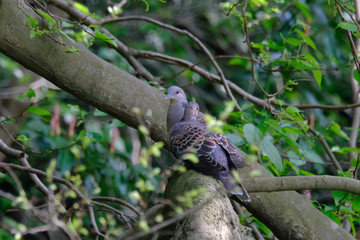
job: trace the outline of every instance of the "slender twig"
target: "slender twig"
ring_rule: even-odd
[[[182,59],[165,55],[164,54],[148,51],[138,50],[132,49],[133,55],[137,57],[150,58],[160,61],[175,65],[178,65],[188,67],[196,73],[212,82],[221,83],[220,77],[205,70],[199,67],[194,65],[192,62]],[[262,99],[258,98],[251,94],[250,94],[232,82],[230,81],[226,81],[231,89],[246,100],[250,101],[259,106],[264,108],[268,108],[266,102]],[[274,112],[275,110],[271,106],[270,107]]]
[[[356,108],[353,112],[352,131],[350,134],[350,139],[349,143],[350,147],[355,147],[358,136],[358,132],[357,129],[359,128],[360,122],[360,109]],[[354,71],[356,68],[359,73],[360,71],[360,65],[358,53],[359,46],[359,42],[358,41],[356,45],[353,40],[351,31],[346,30],[347,37],[348,37],[353,57],[354,63]],[[349,13],[347,9],[343,7],[339,1],[335,0],[335,4],[338,12],[343,22],[347,22],[347,21],[343,15],[341,9],[342,8],[346,11],[356,25],[358,29],[360,31],[360,27],[358,22],[357,21],[360,17],[359,15],[356,15],[356,19],[353,18],[351,13]],[[353,92],[356,92],[357,89],[359,89],[357,81],[355,81],[352,76],[352,83],[353,81],[352,87],[354,88]],[[350,159],[355,157],[355,153],[350,151],[349,155]],[[355,96],[355,103],[359,103],[360,100],[359,100],[358,96]],[[358,9],[354,9],[356,10],[356,14],[359,14]],[[353,4],[358,5],[358,2]],[[358,8],[358,6],[354,6],[357,8]]]
[[[352,37],[352,33],[350,32],[351,31],[345,30],[347,34],[349,41],[351,49],[353,56],[353,57],[356,67],[360,73],[360,64],[356,48]],[[338,0],[335,0],[335,4],[339,14],[343,22],[347,22],[345,18],[342,13],[341,8],[341,6]]]
[[[287,104],[283,104],[282,107],[294,106],[301,110],[310,109],[321,109],[325,110],[342,111],[348,109],[353,109],[359,107],[360,107],[360,103],[352,103],[354,104],[338,105],[324,105],[320,104],[306,105],[297,105]],[[272,104],[277,105],[278,105],[278,103],[274,101],[272,101]]]
[[[110,38],[114,40],[117,46],[109,45],[109,47],[113,48],[123,56],[140,76],[144,77],[147,81],[157,81],[158,79],[153,76],[140,62],[129,53],[129,48],[122,42],[113,35],[106,29],[100,26],[99,30],[104,33]],[[49,3],[53,4],[73,17],[82,23],[88,26],[93,25],[100,25],[100,23],[94,19],[84,13],[75,7],[72,3],[65,0],[45,0]]]
[[[107,239],[109,238],[100,232],[96,223],[96,221],[93,208],[91,204],[88,204],[88,209],[91,223],[97,236],[100,236],[106,239]]]
[[[191,70],[197,73],[201,76],[211,81],[220,83],[220,78],[217,76],[207,71],[193,63],[189,61],[182,59],[155,52],[150,51],[138,50],[132,49],[133,54],[135,57],[152,59],[170,64],[182,66],[186,67]],[[340,105],[325,105],[319,104],[307,105],[303,105],[283,104],[282,107],[294,106],[300,109],[318,109],[340,111],[360,107],[360,103],[352,103],[354,104]],[[256,97],[248,93],[244,90],[235,84],[230,81],[228,83],[230,88],[245,99],[261,107],[266,107],[266,102],[262,99]],[[279,106],[279,104],[275,101],[271,101],[271,105]]]
[[[177,33],[186,36],[196,43],[208,57],[219,75],[221,82],[225,89],[227,96],[236,103],[236,107],[238,110],[242,110],[241,109],[233,95],[229,87],[222,70],[210,52],[204,44],[194,35],[188,31],[183,29],[178,28],[173,26],[159,21],[152,18],[140,16],[130,16],[126,17],[122,17],[104,21],[101,24],[101,26],[111,23],[127,21],[144,21],[149,22],[163,28]]]
[[[248,24],[246,14],[247,0],[244,0],[242,12],[242,16],[244,21],[243,28],[244,34],[245,32],[245,38],[244,43],[248,44],[247,45],[250,58],[251,65],[252,81],[255,82],[255,83],[264,95],[268,98],[270,97],[269,95],[262,87],[256,79],[255,74],[255,68],[254,70],[255,61],[252,54],[251,46],[248,28]]]
[[[17,158],[21,158],[26,154],[23,151],[17,150],[13,148],[8,147],[1,138],[0,140],[0,152],[1,152],[5,155],[11,157]]]
[[[215,196],[213,194],[213,196],[207,198],[203,203],[196,206],[187,210],[180,214],[178,214],[173,217],[155,225],[150,228],[149,230],[145,231],[139,231],[135,233],[133,231],[126,234],[120,239],[126,240],[130,240],[140,238],[149,234],[151,234],[159,231],[159,230],[164,228],[179,221],[187,216],[191,214],[193,214],[198,210],[199,210],[205,206],[213,200]],[[219,191],[216,191],[215,194],[219,194]]]
[[[131,228],[132,230],[132,227],[129,222],[125,217],[125,214],[122,212],[106,204],[94,201],[92,203],[97,206],[105,208],[105,209],[115,213],[116,215],[117,213],[128,226],[130,230]],[[131,216],[126,216],[129,218],[135,221],[136,220],[130,217]]]
[[[326,141],[322,135],[317,133],[316,130],[310,127],[309,128],[309,132],[310,132],[319,139],[325,150],[331,161],[336,169],[340,171],[343,171],[335,156],[331,150],[329,146]]]
[[[357,160],[355,168],[353,171],[352,176],[353,174],[353,179],[357,179],[357,173],[360,161],[360,155],[359,150],[360,152],[360,147],[358,147]]]
[[[226,16],[230,16],[229,15],[232,11],[237,5],[241,4],[240,0],[239,2],[236,3],[232,5],[230,9],[229,9],[227,13],[225,13]]]
[[[14,202],[17,200],[17,199],[18,198],[13,195],[7,192],[4,192],[4,191],[0,189],[0,196],[8,199]]]
[[[248,226],[252,229],[252,232],[256,240],[264,240],[263,236],[261,234],[256,225],[249,220],[247,219],[245,214],[242,210],[240,206],[236,201],[232,200],[231,201],[232,205],[236,213],[239,214],[244,218],[247,225]]]
[[[139,211],[133,206],[129,203],[123,200],[118,198],[108,197],[94,197],[90,199],[94,201],[104,201],[116,203],[120,204],[130,209],[134,212],[139,216],[143,214]]]
[[[360,26],[358,22],[353,16],[353,14],[348,10],[338,1],[336,1],[336,4],[340,6],[349,16],[352,20],[352,22],[357,26],[359,33],[360,31]],[[356,0],[355,2],[354,0],[354,6],[355,4]]]

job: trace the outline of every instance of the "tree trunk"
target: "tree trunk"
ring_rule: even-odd
[[[152,140],[167,142],[166,121],[166,113],[169,105],[164,99],[165,95],[151,86],[98,57],[94,54],[74,43],[63,39],[66,47],[52,40],[59,39],[59,35],[52,35],[52,38],[46,35],[40,36],[30,39],[29,34],[30,29],[24,23],[29,21],[27,14],[41,22],[43,21],[22,1],[10,0],[0,0],[0,52],[20,63],[27,68],[37,73],[68,92],[129,125],[134,127],[139,124],[137,115],[132,111],[133,107],[138,107],[141,111],[143,119],[150,129]],[[279,239],[353,239],[351,235],[313,207],[307,198],[293,191],[279,192],[251,194],[252,202],[245,204],[246,208],[272,230]],[[232,216],[231,206],[221,200],[217,206],[217,211],[227,212]],[[209,188],[217,188],[218,183],[205,180],[206,176],[195,173]],[[263,171],[263,178],[272,175],[258,164],[253,164],[250,170],[257,169]],[[72,46],[82,49],[78,54],[65,53],[66,48]],[[246,168],[241,171],[241,176],[246,176],[250,169]],[[216,219],[236,223],[231,220],[224,220],[220,215]],[[203,221],[206,217],[192,219],[196,221]],[[191,185],[196,186],[199,181],[192,181]],[[181,185],[181,181],[176,185],[176,188]],[[194,225],[199,223],[190,223],[187,225]],[[231,229],[236,226],[227,228]]]
[[[182,174],[175,174],[170,179],[165,192],[165,197],[176,203],[178,196],[182,196],[187,192],[193,189],[203,188],[207,190],[199,195],[193,200],[194,207],[194,211],[179,221],[175,229],[173,229],[174,235],[170,240],[195,240],[202,239],[207,240],[234,239],[249,240],[253,239],[250,230],[240,224],[239,219],[233,208],[229,198],[228,198],[224,189],[220,182],[211,177],[202,175],[192,170],[189,170]]]

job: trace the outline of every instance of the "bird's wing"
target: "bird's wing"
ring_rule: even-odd
[[[205,114],[201,112],[199,112],[197,117],[196,120],[201,124],[204,126],[207,126],[207,123],[205,119]]]
[[[218,144],[225,150],[228,155],[229,155],[231,164],[232,164],[236,167],[234,168],[241,168],[245,167],[245,158],[241,155],[238,153],[237,148],[226,136],[225,134],[221,133],[209,133],[212,135],[216,142]]]
[[[205,133],[205,129],[202,125],[195,122],[192,123],[186,122],[175,124],[173,128],[170,131],[169,137],[172,151],[177,158],[180,158],[186,156],[185,154],[190,153],[194,153],[197,157],[199,161],[195,163],[191,161],[186,161],[186,165],[195,170],[201,173],[206,175],[210,175],[214,177],[219,178],[219,172],[229,169],[223,164],[227,162],[222,158],[226,158],[225,153],[221,155],[218,151],[223,151],[216,142],[213,136]],[[219,155],[224,157],[216,157]]]

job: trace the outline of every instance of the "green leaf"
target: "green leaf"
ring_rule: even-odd
[[[232,58],[234,59],[230,59],[228,62],[228,65],[235,65],[246,66],[248,63],[248,61],[244,59],[236,58]]]
[[[24,145],[28,145],[28,144],[30,140],[30,138],[29,138],[25,135],[20,135],[16,137],[16,140],[22,142],[26,144]]]
[[[89,15],[91,14],[88,8],[84,5],[78,2],[74,2],[73,5],[74,3],[74,7],[75,7],[84,13],[84,14]]]
[[[66,151],[59,151],[59,153],[57,157],[57,164],[62,174],[63,172],[63,174],[67,171],[71,171],[73,164],[75,161],[76,160],[73,154],[71,154],[69,150],[64,150]]]
[[[244,135],[246,139],[249,143],[250,144],[254,145],[258,145],[263,137],[263,135],[261,131],[253,124],[245,124],[243,128]]]
[[[302,153],[304,157],[305,158],[310,160],[315,163],[324,163],[323,159],[320,156],[310,149],[302,149]]]
[[[335,204],[336,205],[338,205],[340,200],[344,198],[346,194],[346,192],[338,191],[334,191],[332,192]]]
[[[306,18],[310,20],[312,19],[312,17],[309,10],[309,6],[306,4],[304,4],[298,1],[297,1],[293,4],[304,14],[305,18]]]
[[[310,37],[309,37],[303,32],[298,29],[293,30],[300,35],[300,36],[304,41],[304,42],[315,50],[317,50],[317,49],[314,43]]]
[[[312,71],[312,72],[317,83],[319,87],[321,87],[322,73],[320,70],[316,70]]]
[[[28,97],[30,99],[37,96],[36,95],[36,94],[34,90],[30,88],[29,88],[27,93],[24,93],[16,98],[16,100],[21,100],[26,97]]]
[[[309,53],[305,53],[304,56],[304,57],[308,59],[309,61],[313,66],[318,68],[319,67],[319,63],[318,65],[317,61],[313,55]]]
[[[298,166],[304,165],[306,163],[303,159],[299,158],[299,156],[293,151],[288,151],[287,156],[288,154],[289,160],[290,162]]]
[[[353,76],[356,81],[357,79],[357,81],[360,85],[360,75],[358,69],[355,69],[353,72]]]
[[[96,108],[95,107],[94,113],[93,111],[94,116],[108,116],[108,114],[99,110]]]
[[[49,28],[53,30],[54,29],[56,25],[56,21],[47,13],[43,12],[41,9],[37,9],[38,11],[39,13],[40,11],[41,16],[46,19],[49,23]]]
[[[60,29],[58,29],[58,31],[63,37],[68,39],[72,41],[73,42],[74,42],[76,41],[72,38],[65,32]]]
[[[37,32],[35,30],[31,29],[29,33],[30,39],[32,39],[36,37]]]
[[[146,10],[146,12],[149,11],[149,4],[146,0],[142,0],[145,4],[146,6],[145,12]]]
[[[283,166],[281,157],[278,150],[276,148],[273,144],[272,141],[272,137],[270,136],[265,136],[259,145],[264,155],[266,155],[271,161],[279,172],[282,172],[283,170]]]
[[[297,108],[298,107],[293,106],[289,106],[286,108],[286,112],[292,115],[296,115],[300,113],[302,111]]]
[[[43,116],[49,116],[51,115],[50,112],[42,108],[34,107],[29,107],[27,110],[30,112]]]
[[[236,146],[240,146],[244,144],[245,144],[245,139],[240,136],[236,134],[232,134],[234,133],[230,134],[226,134],[227,138]]]
[[[353,199],[352,204],[352,208],[355,210],[353,211],[360,212],[360,196],[356,196],[358,197],[355,197],[355,199]]]
[[[99,133],[93,132],[88,132],[87,135],[93,140],[97,142],[101,142],[103,139],[103,138]]]
[[[75,25],[71,23],[66,21],[62,21],[61,23],[61,27],[65,28],[69,28],[74,26]]]
[[[30,99],[33,97],[36,97],[36,95],[35,91],[31,88],[28,89],[27,97]]]
[[[116,47],[117,47],[117,45],[114,39],[113,39],[106,34],[101,32],[97,30],[95,30],[95,37],[104,41]]]
[[[287,40],[286,38],[286,43],[296,46],[298,46],[299,45],[301,41],[299,39],[293,38],[288,38]]]
[[[342,22],[338,24],[336,28],[340,27],[341,28],[345,30],[355,32],[359,32],[357,27],[356,24],[355,24],[352,22]]]
[[[333,122],[331,126],[330,125],[330,130],[334,132],[337,135],[347,140],[350,140],[348,135],[343,131],[341,129],[340,125],[337,123]]]
[[[35,27],[38,25],[38,21],[34,19],[29,15],[29,19],[32,26]]]
[[[65,52],[68,53],[75,53],[76,54],[80,52],[80,49],[78,49],[73,46],[69,47],[71,48],[66,48]]]

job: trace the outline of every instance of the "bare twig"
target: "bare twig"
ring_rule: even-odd
[[[161,22],[152,18],[140,16],[130,16],[126,17],[121,17],[101,22],[101,26],[111,23],[127,21],[144,21],[149,22],[161,27],[172,31],[182,35],[186,36],[196,43],[203,51],[208,57],[215,68],[220,77],[222,83],[225,89],[227,96],[236,103],[236,107],[239,111],[241,109],[233,95],[229,87],[222,70],[210,52],[207,48],[198,38],[188,31],[183,29],[180,29],[171,25]]]
[[[262,235],[255,224],[248,220],[245,215],[240,206],[236,201],[232,200],[231,201],[232,205],[236,213],[241,215],[244,218],[247,225],[248,226],[252,229],[252,232],[256,240],[264,240],[263,236]]]
[[[358,157],[357,155],[357,160],[355,168],[353,171],[352,176],[353,174],[353,179],[357,179],[357,173],[360,161],[360,152],[359,154],[360,147],[358,147],[358,155],[357,153]]]
[[[134,212],[139,216],[143,214],[139,211],[133,206],[129,203],[123,200],[118,198],[108,197],[94,197],[90,199],[94,201],[103,201],[117,203],[122,205],[130,209]]]
[[[97,236],[100,236],[106,239],[107,239],[109,238],[100,232],[96,223],[94,212],[93,208],[91,204],[88,204],[88,209],[91,223]]]
[[[358,129],[360,125],[360,109],[356,108],[353,112],[352,130],[350,134],[350,139],[349,143],[350,147],[355,147],[356,145],[357,140],[358,136]],[[353,72],[356,68],[359,73],[360,73],[360,64],[358,54],[358,52],[360,44],[358,38],[356,45],[353,40],[351,31],[346,30],[350,45],[353,57],[354,63]],[[360,17],[359,15],[356,16],[356,19],[354,19],[351,13],[344,7],[342,5],[338,0],[335,0],[335,4],[339,14],[343,22],[347,22],[345,18],[342,13],[341,8],[343,8],[348,14],[356,25],[359,31],[360,31],[360,27],[358,22],[357,21]],[[351,78],[353,91],[354,95],[355,103],[359,103],[360,100],[358,96],[358,89],[359,89],[357,81],[353,78],[351,73]],[[355,157],[355,153],[350,151],[349,155],[350,159]],[[358,8],[358,2],[354,3],[355,7],[355,9]],[[356,14],[359,14],[357,11]],[[355,10],[358,11],[359,9]]]
[[[354,61],[357,69],[359,69],[358,70],[360,74],[360,64],[357,52],[352,36],[351,32],[347,30],[345,30],[347,34],[349,41],[351,49],[353,56]],[[339,14],[343,22],[347,22],[345,18],[342,13],[340,5],[338,1],[339,0],[335,0],[335,4]]]
[[[358,20],[357,20],[359,15],[356,16],[356,19],[354,19],[353,14],[348,10],[338,1],[336,1],[336,4],[342,8],[349,16],[352,20],[352,22],[357,26],[359,33],[360,31],[360,26],[358,22]],[[355,0],[354,2],[355,12],[356,10],[356,5],[357,3],[355,2],[359,0]],[[356,14],[358,14],[357,11]]]
[[[251,46],[248,29],[246,14],[247,0],[244,0],[242,12],[243,20],[244,20],[243,29],[245,34],[245,38],[244,43],[248,44],[247,45],[250,58],[251,65],[252,81],[255,82],[255,83],[261,91],[267,98],[268,99],[271,97],[262,87],[256,79],[255,76],[255,68],[254,70],[255,61],[252,54]]]
[[[132,49],[131,51],[135,57],[152,59],[170,64],[182,66],[186,67],[191,70],[197,73],[201,76],[213,82],[222,83],[219,77],[207,71],[193,63],[189,61],[155,52],[142,50],[138,50]],[[360,107],[360,103],[352,103],[354,104],[340,105],[324,105],[320,104],[306,105],[301,105],[283,104],[282,107],[294,106],[300,109],[318,109],[340,111]],[[267,103],[262,99],[256,97],[248,93],[244,90],[235,84],[230,81],[228,83],[230,88],[245,99],[261,107],[268,109]],[[276,101],[271,100],[271,105],[280,106]]]
[[[123,220],[128,225],[129,229],[132,229],[132,227],[129,222],[125,217],[125,214],[122,212],[106,204],[94,201],[92,203],[97,206],[105,208],[105,209],[115,213],[116,214],[118,214]],[[134,222],[135,220],[135,219],[129,216],[127,216],[128,218],[133,220]]]
[[[230,9],[229,9],[227,13],[225,13],[227,17],[228,15],[229,17],[229,15],[236,6],[241,4],[240,0],[239,2],[236,3],[232,5]]]
[[[133,55],[137,57],[149,58],[164,62],[171,64],[187,67],[197,73],[201,76],[213,82],[221,83],[220,77],[205,70],[195,65],[191,62],[186,60],[169,56],[159,53],[148,51],[143,51],[132,49]],[[264,100],[256,97],[248,93],[244,90],[232,82],[227,80],[227,83],[232,90],[245,99],[263,108],[270,108]],[[274,112],[275,110],[271,106],[270,107]]]
[[[153,76],[140,62],[129,53],[129,48],[123,43],[109,32],[106,28],[100,27],[99,30],[104,33],[110,38],[114,40],[117,46],[109,45],[109,47],[113,48],[121,54],[125,58],[138,74],[144,78],[149,81],[157,81],[158,79]],[[97,21],[76,8],[74,6],[72,3],[65,0],[46,0],[47,2],[52,4],[64,11],[76,19],[80,22],[88,26],[93,25],[101,25]]]
[[[335,156],[334,155],[326,141],[322,135],[317,133],[316,130],[310,127],[309,126],[309,131],[315,136],[319,139],[325,150],[331,161],[336,169],[340,171],[343,171]]]
[[[0,139],[0,152],[1,152],[5,155],[11,157],[17,158],[21,158],[26,154],[22,151],[11,148],[6,145],[2,139]]]

